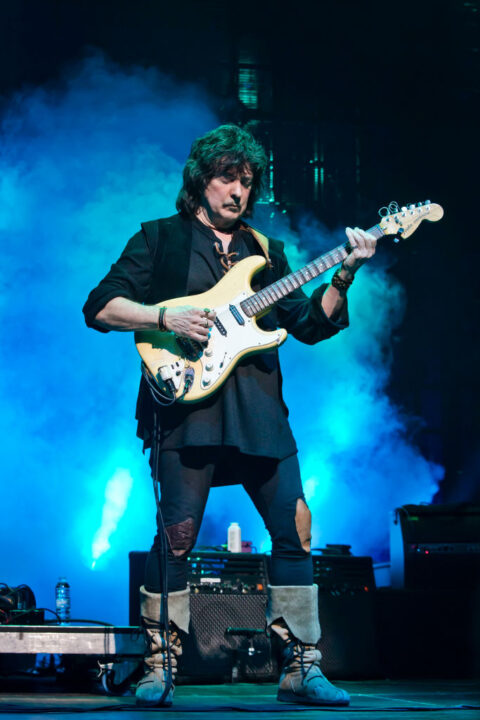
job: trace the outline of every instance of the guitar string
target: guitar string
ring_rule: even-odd
[[[348,242],[324,254],[320,258],[311,261],[305,266],[280,279],[271,285],[259,291],[246,300],[243,304],[250,310],[253,306],[253,314],[265,309],[279,300],[283,297],[311,280],[340,262],[346,257],[345,253]]]

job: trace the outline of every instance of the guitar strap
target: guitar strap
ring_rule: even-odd
[[[249,231],[253,236],[261,248],[263,253],[266,257],[267,263],[270,268],[273,267],[269,254],[269,238],[259,231],[250,226],[245,225],[245,229]]]

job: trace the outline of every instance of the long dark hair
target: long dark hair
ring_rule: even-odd
[[[220,126],[194,141],[183,172],[183,185],[178,196],[176,204],[177,210],[182,214],[191,218],[195,216],[201,203],[204,190],[212,178],[223,174],[232,170],[241,171],[248,165],[253,174],[251,190],[245,214],[250,217],[262,185],[262,177],[267,166],[267,158],[263,148],[248,131],[232,124]]]

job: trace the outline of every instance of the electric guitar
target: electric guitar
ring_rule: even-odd
[[[143,362],[143,372],[158,399],[167,405],[176,401],[184,403],[198,402],[213,394],[225,381],[240,359],[247,355],[263,352],[281,345],[287,339],[287,330],[279,328],[274,331],[266,331],[259,328],[255,320],[268,312],[274,304],[290,293],[344,260],[351,250],[350,245],[346,242],[257,292],[251,289],[251,278],[266,265],[266,258],[258,255],[248,257],[238,262],[214,287],[202,294],[168,300],[157,305],[172,308],[186,304],[202,308],[207,307],[216,312],[216,317],[208,343],[202,343],[167,332],[144,330],[135,332],[135,343]],[[409,237],[423,220],[439,221],[444,213],[441,206],[427,202],[400,208],[396,203],[390,203],[380,221],[367,231],[378,239],[386,235]]]

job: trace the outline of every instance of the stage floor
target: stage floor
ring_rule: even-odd
[[[117,716],[127,719],[138,718],[145,713],[160,712],[172,719],[185,718],[191,714],[194,718],[212,717],[216,720],[227,720],[247,714],[255,718],[260,717],[260,713],[267,713],[278,720],[298,718],[298,712],[305,719],[317,717],[328,718],[341,713],[344,719],[359,717],[381,720],[392,718],[398,720],[420,718],[433,711],[435,720],[448,719],[480,718],[480,682],[473,680],[401,680],[391,681],[347,681],[337,683],[351,694],[352,702],[349,708],[325,709],[277,703],[276,698],[276,684],[201,685],[179,686],[175,694],[175,703],[171,708],[155,709],[136,709],[133,696],[117,697],[98,694],[72,694],[52,692],[38,693],[18,693],[3,692],[0,696],[0,713],[20,713],[22,718],[37,717],[39,713],[53,713],[56,718],[69,717],[73,714],[88,713],[102,719]]]

